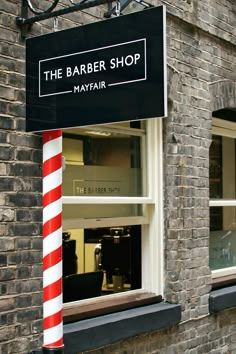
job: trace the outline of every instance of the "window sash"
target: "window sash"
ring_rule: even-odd
[[[231,122],[223,120],[217,118],[213,118],[213,132],[211,132],[215,135],[218,135],[227,137],[236,138],[236,123]]]
[[[62,199],[62,203],[65,204],[153,204],[154,202],[152,198],[150,197],[117,197],[109,196],[105,197],[95,196],[94,197],[90,196],[63,196]]]
[[[147,142],[144,137],[142,140],[146,150],[141,149],[143,163],[146,167],[143,184],[147,186],[147,197],[109,197],[62,196],[62,204],[139,204],[143,205],[143,216],[133,216],[117,218],[104,218],[100,220],[94,219],[62,221],[65,229],[75,228],[94,227],[99,227],[115,225],[133,225],[137,224],[142,225],[142,289],[136,290],[132,290],[126,293],[118,294],[113,294],[109,299],[110,302],[115,304],[117,298],[122,299],[122,308],[137,306],[138,301],[146,303],[157,302],[162,300],[164,282],[163,235],[163,174],[162,119],[149,119],[147,122]],[[75,313],[78,307],[78,303],[71,303],[63,305],[63,312],[66,320],[68,306]],[[85,313],[86,311],[87,302],[93,312],[93,306],[96,307],[93,299],[84,300]],[[80,310],[79,318],[84,317]],[[101,297],[101,301],[105,301],[106,297]],[[130,297],[137,300],[137,303],[133,299],[130,303]],[[141,293],[142,300],[138,298]],[[83,305],[80,300],[79,305]]]
[[[213,125],[212,134],[221,136],[236,139],[236,124],[232,122],[224,121],[220,120],[222,119],[213,118]],[[213,281],[219,279],[223,278],[227,276],[235,275],[235,280],[236,278],[236,266],[232,266],[234,267],[220,268],[222,269],[212,270],[211,272]],[[221,198],[223,199],[210,199],[209,202],[209,206],[211,207],[215,207],[236,206],[236,199],[225,199]]]
[[[126,293],[119,293],[94,299],[83,300],[78,302],[68,303],[63,305],[63,322],[68,322],[113,312],[138,306],[145,305],[162,301],[164,282],[164,270],[163,211],[163,162],[162,119],[150,119],[147,124],[147,145],[146,154],[149,158],[142,156],[147,168],[145,175],[146,179],[144,182],[148,187],[148,197],[78,197],[71,199],[68,197],[63,197],[63,203],[69,203],[73,201],[74,203],[85,204],[93,202],[98,204],[102,203],[126,203],[143,204],[143,216],[115,218],[96,220],[91,219],[82,221],[78,224],[78,220],[74,221],[76,228],[84,226],[89,221],[90,227],[107,226],[116,224],[118,226],[123,225],[142,224],[142,289],[132,290]],[[68,230],[73,224],[72,219],[68,224],[63,224]]]
[[[124,217],[107,218],[95,219],[67,219],[63,221],[63,227],[65,230],[90,228],[94,228],[109,227],[115,225],[118,227],[120,226],[139,225],[144,225],[149,223],[149,219],[148,216],[131,216],[126,218]]]
[[[229,137],[235,139],[236,139],[236,123],[229,122],[225,121],[220,120],[222,119],[213,118],[213,127],[212,131],[213,135],[219,135],[225,137]],[[210,207],[225,206],[236,206],[236,199],[225,199],[221,198],[223,199],[210,199],[209,203]]]

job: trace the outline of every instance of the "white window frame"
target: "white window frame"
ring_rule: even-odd
[[[236,139],[236,123],[216,118],[213,118],[213,122],[212,133],[214,135],[220,135],[218,136],[228,137]],[[236,266],[225,268],[211,271],[213,280],[214,279],[235,274],[236,274]],[[236,199],[210,199],[209,205],[210,207],[229,206],[236,206]]]
[[[146,149],[141,149],[141,151],[146,151],[146,157],[144,156],[147,168],[146,175],[147,181],[144,182],[147,187],[147,196],[141,197],[124,197],[108,196],[104,197],[94,196],[62,196],[62,204],[68,204],[72,205],[79,204],[140,204],[144,206],[144,215],[131,217],[96,219],[89,219],[89,226],[94,228],[110,226],[115,224],[116,226],[138,224],[142,225],[142,290],[154,293],[159,295],[163,295],[163,281],[164,277],[163,272],[163,198],[163,153],[162,130],[162,118],[154,118],[146,120]],[[84,228],[83,221],[72,220],[63,220],[63,229]],[[88,224],[88,218],[85,223]],[[132,290],[134,293],[136,290]]]

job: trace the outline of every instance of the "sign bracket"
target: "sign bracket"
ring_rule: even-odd
[[[32,24],[38,22],[51,18],[60,16],[78,11],[105,4],[108,4],[108,12],[111,11],[111,4],[113,0],[82,0],[78,3],[74,5],[74,2],[70,0],[73,5],[74,6],[70,6],[56,10],[54,10],[58,4],[60,0],[54,0],[50,7],[43,11],[37,9],[33,5],[31,0],[22,0],[21,9],[21,16],[16,16],[16,23],[21,29],[21,33],[22,37],[26,37],[27,31]],[[30,17],[29,16],[29,11],[35,15]]]
[[[54,10],[58,5],[60,0],[53,0],[53,3],[45,10],[40,10],[33,5],[32,0],[22,0],[21,9],[21,16],[16,16],[16,23],[21,29],[21,33],[22,37],[26,37],[29,27],[34,23],[64,15],[70,13],[74,12],[79,11],[93,7],[106,4],[108,5],[108,11],[104,13],[104,18],[109,18],[113,15],[116,15],[117,6],[112,7],[112,3],[115,0],[82,0],[76,4],[75,4],[74,0],[69,0],[72,5],[58,10]],[[141,5],[145,8],[155,7],[144,0],[120,0],[120,13],[133,1],[137,4]],[[29,17],[29,12],[35,15]]]
[[[135,3],[143,6],[143,10],[144,9],[150,8],[155,6],[149,3],[144,0],[119,0],[120,6],[120,14],[122,14],[122,11],[133,1]],[[108,7],[108,11],[104,13],[104,17],[106,18],[110,18],[111,16],[116,14],[117,8],[117,6],[111,7],[110,5],[110,10]]]

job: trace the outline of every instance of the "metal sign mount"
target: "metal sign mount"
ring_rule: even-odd
[[[21,27],[21,33],[22,37],[26,37],[28,27],[34,23],[49,19],[50,18],[56,18],[63,15],[74,12],[79,11],[93,7],[106,4],[108,5],[108,11],[104,13],[104,17],[108,18],[115,14],[117,6],[112,6],[112,1],[114,4],[114,0],[82,0],[76,4],[73,0],[67,0],[73,5],[56,10],[57,5],[58,5],[60,0],[53,0],[50,6],[44,10],[41,10],[33,4],[33,0],[22,0],[21,12],[21,16],[16,16],[16,24]],[[145,8],[154,7],[148,3],[144,0],[120,0],[120,13],[133,1],[138,4],[142,5],[145,10]],[[34,16],[28,16],[30,11]]]

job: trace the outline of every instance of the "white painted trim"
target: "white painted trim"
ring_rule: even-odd
[[[236,206],[236,200],[232,199],[233,200],[219,199],[211,199],[209,202],[210,207],[225,206]]]
[[[217,270],[212,270],[212,277],[213,279],[221,277],[230,275],[235,274],[236,274],[236,266],[232,267],[230,267]]]
[[[236,123],[216,118],[213,118],[213,124],[212,133],[215,135],[223,136],[232,138],[236,138]]]
[[[230,121],[225,120],[217,118],[213,118],[212,123],[213,121],[213,132],[214,134],[214,129],[218,127],[225,129],[234,130],[236,133],[236,121],[235,123]]]
[[[92,197],[78,196],[63,196],[62,199],[62,203],[65,204],[152,204],[155,202],[151,199],[153,198],[143,197],[123,197],[109,196],[105,197],[105,196],[101,197],[97,196]]]
[[[163,159],[162,118],[153,118],[146,121],[147,131],[147,135],[142,129],[142,146],[141,150],[142,156],[142,168],[144,171],[143,179],[147,189],[147,197],[124,197],[108,196],[104,197],[66,196],[62,196],[62,204],[139,204],[143,205],[143,216],[124,217],[118,218],[84,219],[67,219],[63,220],[63,229],[66,230],[82,228],[88,228],[108,227],[112,225],[120,226],[129,225],[142,225],[142,289],[158,294],[163,295],[164,281],[164,268],[163,239],[164,230],[163,215]]]
[[[112,225],[121,226],[137,225],[144,224],[148,224],[149,222],[148,216],[135,216],[133,217],[122,217],[112,218],[90,219],[78,219],[80,218],[72,219],[67,219],[63,220],[63,230],[77,229],[84,228],[91,228],[108,227]]]
[[[162,140],[162,121],[159,117],[158,119],[150,119],[147,126],[148,134],[147,150],[148,162],[147,175],[148,173],[148,181],[150,188],[150,195],[152,195],[154,201],[154,205],[147,205],[146,210],[149,216],[150,221],[149,225],[143,225],[142,232],[142,287],[154,293],[163,295],[164,279],[163,241],[163,163]]]
[[[219,127],[214,127],[213,132],[214,135],[222,136],[232,138],[236,138],[236,131],[234,130],[227,129]]]
[[[216,118],[213,118],[213,122],[212,133],[215,135],[236,139],[236,123]],[[222,207],[220,206],[227,207],[236,206],[236,200],[234,199],[211,199],[209,202],[209,206],[212,207]],[[214,279],[225,276],[236,274],[236,266],[232,267],[229,267],[211,271],[212,277]]]

